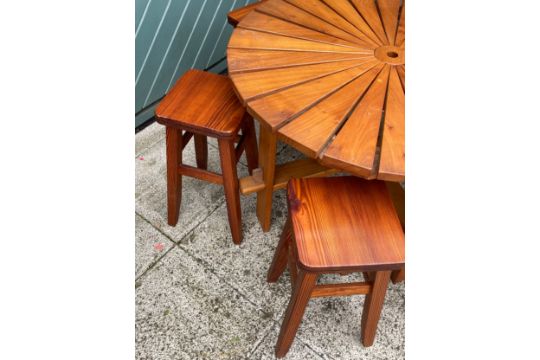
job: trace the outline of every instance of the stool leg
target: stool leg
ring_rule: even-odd
[[[366,295],[362,316],[361,331],[361,339],[364,346],[371,346],[374,341],[378,323],[384,302],[384,300],[390,277],[391,271],[377,271],[373,277],[373,287],[371,292]]]
[[[317,278],[317,274],[315,273],[307,272],[300,269],[298,273],[298,277],[282,324],[275,351],[276,357],[280,358],[286,355],[295,337],[298,328],[301,322],[306,306],[309,301],[312,291],[315,286]]]
[[[267,282],[273,283],[277,281],[283,272],[287,264],[288,256],[288,248],[290,245],[290,241],[292,237],[292,230],[290,220],[290,218],[288,217],[284,227],[277,247],[274,256],[272,263],[267,275]]]
[[[265,184],[265,188],[257,193],[257,215],[263,231],[268,232],[270,228],[271,219],[273,190],[275,171],[275,164],[277,141],[277,137],[269,127],[261,124],[260,129],[259,156],[259,165],[263,172],[263,180]]]
[[[182,131],[179,129],[171,127],[166,127],[166,147],[167,169],[167,200],[168,220],[168,224],[172,226],[176,225],[178,221],[179,213],[181,202],[182,178],[178,170],[179,165],[182,163]]]
[[[254,169],[258,168],[258,154],[256,134],[255,130],[254,121],[252,117],[246,112],[242,129],[243,134],[245,138],[245,150],[248,167],[249,173],[251,176]]]
[[[392,271],[391,277],[393,284],[398,283],[405,280],[405,268],[401,268],[403,269]]]
[[[207,141],[207,137],[203,135],[194,134],[194,138],[196,158],[197,167],[206,170],[207,168],[207,160],[208,154]]]
[[[239,183],[236,168],[236,158],[234,144],[234,139],[218,139],[221,164],[223,179],[223,183],[226,199],[229,223],[234,243],[239,245],[242,240],[241,211],[239,193]]]
[[[290,274],[291,282],[291,286],[293,289],[295,285],[297,280],[298,274],[297,264],[295,255],[292,246],[293,245],[289,242],[290,246],[288,248],[289,255],[288,258],[288,266]]]

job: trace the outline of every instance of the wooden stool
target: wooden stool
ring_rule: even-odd
[[[366,294],[361,324],[361,339],[364,346],[369,346],[373,344],[378,323],[390,277],[391,271],[399,269],[404,265],[404,234],[384,183],[379,181],[362,179],[354,177],[334,177],[326,178],[292,179],[288,185],[288,200],[289,216],[281,237],[268,273],[268,282],[276,282],[288,263],[291,276],[293,291],[283,322],[276,347],[276,357],[284,357],[289,350],[301,321],[306,306],[310,298],[328,296]],[[316,285],[318,275],[328,273],[349,273],[351,272],[363,272],[368,281],[355,283]]]
[[[250,175],[258,163],[257,143],[253,120],[238,101],[230,81],[227,77],[196,70],[189,70],[178,81],[156,109],[157,122],[166,126],[167,178],[168,224],[174,227],[177,223],[181,201],[182,175],[189,176],[224,186],[230,227],[234,243],[240,244],[242,240],[241,213],[239,195],[239,185],[236,168],[237,163],[245,149]],[[214,137],[218,140],[222,174],[207,171],[207,137]],[[182,151],[192,137],[194,137],[197,167],[182,164]],[[242,135],[238,136],[241,128]]]

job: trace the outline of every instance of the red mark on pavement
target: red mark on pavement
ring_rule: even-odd
[[[156,243],[153,245],[154,249],[160,252],[164,250],[164,244],[160,242],[161,243]]]

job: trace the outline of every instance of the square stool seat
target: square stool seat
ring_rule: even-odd
[[[376,271],[382,269],[400,269],[404,263],[404,233],[388,192],[383,182],[366,180],[355,177],[333,177],[327,178],[296,179],[288,183],[289,209],[295,236],[298,255],[298,266],[310,271],[333,270]]]
[[[245,110],[239,101],[234,91],[232,83],[228,77],[193,69],[188,71],[178,81],[156,109],[156,117],[159,123],[168,126],[177,126],[192,132],[214,137],[235,137],[241,126]]]

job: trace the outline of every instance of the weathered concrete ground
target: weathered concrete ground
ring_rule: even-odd
[[[287,212],[283,190],[275,193],[271,231],[263,233],[257,221],[255,210],[256,199],[254,195],[241,197],[244,237],[242,245],[234,246],[229,232],[224,194],[220,186],[189,178],[183,178],[183,194],[180,220],[176,227],[168,226],[166,220],[165,130],[156,123],[136,134],[136,261],[135,268],[136,306],[136,359],[274,359],[274,348],[284,312],[290,295],[289,273],[284,274],[277,284],[267,284],[265,277]],[[376,341],[372,347],[364,348],[360,342],[360,321],[364,296],[312,299],[309,304],[294,343],[285,359],[404,359],[404,319],[405,285],[390,285],[379,325]],[[219,159],[215,141],[209,141],[209,169],[219,172]],[[280,145],[278,163],[302,156],[292,148]],[[189,143],[184,152],[184,162],[195,164],[193,146]],[[241,176],[248,173],[243,157],[237,168]],[[326,277],[325,282],[336,281],[335,277]]]

